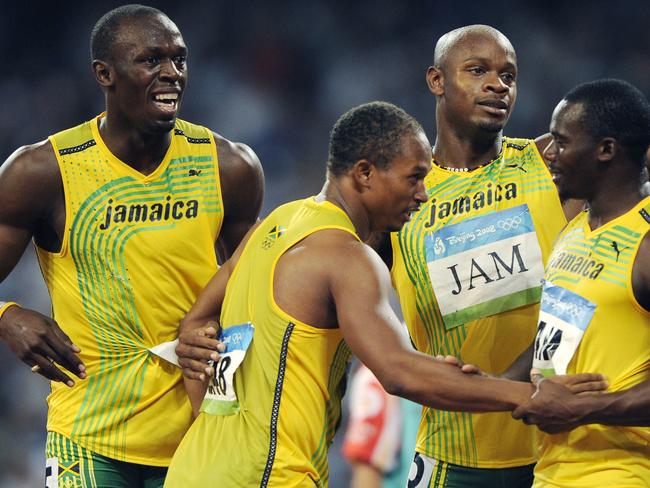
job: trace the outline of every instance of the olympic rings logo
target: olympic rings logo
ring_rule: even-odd
[[[523,219],[518,215],[517,216],[510,218],[503,219],[498,221],[497,226],[503,230],[508,231],[512,229],[515,229],[519,227],[519,225],[523,223]]]

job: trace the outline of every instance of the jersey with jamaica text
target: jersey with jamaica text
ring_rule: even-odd
[[[625,390],[650,380],[650,313],[639,305],[632,288],[632,273],[639,248],[650,227],[650,197],[647,197],[624,214],[593,230],[589,226],[589,214],[585,211],[572,220],[559,237],[547,264],[533,364],[547,374],[601,373],[607,378],[610,392]],[[540,434],[540,458],[535,470],[535,487],[650,487],[650,427],[590,425],[580,425],[571,431],[552,435]]]
[[[429,199],[399,233],[392,234],[393,259],[392,276],[413,342],[420,351],[430,354],[451,354],[492,374],[502,373],[532,342],[535,332],[544,266],[553,242],[566,222],[554,184],[533,140],[504,138],[500,155],[488,164],[470,172],[453,172],[435,165],[425,179]],[[472,414],[440,411],[424,408],[416,450],[428,456],[462,466],[492,468],[520,466],[534,462],[533,432],[531,428],[511,419],[509,413]]]
[[[80,357],[87,367],[87,379],[77,381],[73,388],[54,382],[49,399],[48,430],[62,434],[85,448],[110,458],[141,464],[167,466],[174,451],[191,422],[191,412],[178,368],[150,352],[150,347],[176,338],[179,322],[217,268],[214,246],[223,218],[223,211],[216,146],[211,131],[177,119],[169,148],[160,166],[146,177],[112,154],[103,141],[98,128],[103,114],[90,121],[50,137],[60,169],[64,188],[66,216],[65,231],[61,251],[54,254],[37,247],[41,268],[52,299],[54,319],[81,350]]]

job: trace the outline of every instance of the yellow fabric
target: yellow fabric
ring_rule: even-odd
[[[555,187],[533,140],[504,138],[502,151],[498,158],[485,166],[470,172],[453,172],[434,165],[425,180],[429,199],[399,233],[392,234],[393,262],[391,273],[411,337],[418,350],[430,354],[452,354],[493,374],[501,374],[533,342],[539,305],[535,303],[474,320],[449,329],[445,327],[428,272],[425,242],[427,235],[449,225],[463,222],[475,217],[527,204],[531,214],[544,263],[550,253],[553,242],[566,222]],[[509,413],[472,414],[438,411],[424,407],[415,450],[431,458],[467,467],[492,468],[523,466],[535,462],[534,429],[512,420]],[[469,209],[456,202],[466,197],[472,202]]]
[[[650,198],[646,198],[631,210],[594,231],[589,229],[587,212],[583,212],[573,220],[559,238],[547,267],[546,279],[575,293],[595,304],[595,312],[567,369],[567,374],[593,372],[604,373],[610,384],[608,391],[624,390],[650,379],[650,314],[639,305],[634,296],[631,284],[632,267],[641,241],[650,228],[650,224],[642,214],[650,212]],[[614,486],[619,487],[650,487],[650,427],[613,427],[594,424],[579,427],[570,432],[554,435],[541,434],[540,459],[535,470],[535,487],[564,487],[569,488]],[[572,257],[593,260],[589,273],[582,273],[586,268],[575,261],[571,262]]]
[[[66,207],[65,233],[61,251],[53,254],[37,247],[40,265],[53,302],[53,317],[81,350],[80,357],[87,367],[88,379],[78,381],[72,389],[54,382],[49,399],[48,430],[62,434],[85,448],[113,459],[156,466],[166,466],[191,421],[191,412],[182,383],[179,369],[149,352],[148,348],[177,337],[178,323],[217,268],[214,245],[223,217],[216,146],[210,130],[178,120],[170,146],[160,166],[150,175],[144,176],[117,159],[104,144],[98,130],[100,117],[50,137],[62,174]]]
[[[16,306],[21,307],[17,302],[0,302],[0,320],[8,308],[12,306]]]
[[[338,329],[321,329],[302,323],[281,310],[275,302],[273,294],[274,271],[278,259],[292,246],[312,233],[325,229],[340,229],[356,236],[352,223],[344,212],[328,202],[320,203],[309,199],[285,204],[271,213],[251,236],[228,282],[220,323],[225,328],[249,322],[255,327],[253,340],[241,365],[235,373],[234,382],[239,408],[236,413],[229,415],[215,415],[202,411],[179,446],[168,473],[165,486],[173,488],[207,486],[224,488],[248,486],[273,487],[326,487],[328,483],[327,451],[340,417],[340,405],[350,353]]]

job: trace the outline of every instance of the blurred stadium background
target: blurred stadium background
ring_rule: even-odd
[[[621,77],[650,93],[650,24],[646,1],[511,2],[496,0],[490,2],[358,0],[354,1],[285,0],[270,2],[187,1],[147,3],[163,10],[178,24],[190,49],[190,78],[180,117],[208,126],[231,140],[246,142],[257,152],[264,166],[267,187],[263,215],[278,204],[318,192],[322,181],[330,126],[343,111],[368,100],[383,99],[400,105],[420,120],[433,142],[435,137],[434,99],[427,90],[423,74],[430,63],[435,39],[452,28],[473,23],[493,24],[511,39],[519,56],[519,99],[506,134],[533,137],[546,131],[552,109],[561,96],[577,83],[603,77]],[[124,2],[16,2],[4,6],[0,20],[4,73],[0,78],[3,111],[0,121],[0,161],[4,161],[17,147],[46,138],[49,134],[87,120],[103,109],[103,97],[91,75],[88,48],[89,31],[100,15]],[[0,488],[38,487],[44,484],[45,397],[48,389],[45,379],[34,375],[0,343]],[[0,286],[0,297],[49,313],[49,299],[31,248],[13,273]],[[331,452],[332,487],[345,486],[348,473],[335,445]]]

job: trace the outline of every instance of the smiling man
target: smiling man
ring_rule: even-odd
[[[503,374],[524,351],[525,376],[529,372],[544,269],[553,241],[567,222],[558,195],[540,151],[546,141],[503,137],[503,132],[517,98],[517,58],[512,44],[500,31],[485,25],[471,25],[454,30],[440,37],[435,47],[433,64],[425,74],[429,89],[436,98],[437,137],[433,150],[433,166],[425,181],[429,199],[399,233],[392,234],[390,248],[382,246],[384,259],[393,265],[391,271],[411,337],[417,349],[430,355],[453,355],[493,375]],[[530,487],[535,463],[533,430],[502,413],[478,414],[424,409],[409,483],[410,487]]]
[[[623,80],[603,79],[579,85],[568,92],[554,110],[550,126],[553,139],[545,153],[560,193],[569,197],[587,200],[588,209],[572,220],[557,240],[547,267],[533,365],[547,376],[597,371],[606,375],[610,384],[608,393],[592,396],[574,396],[548,381],[539,382],[539,390],[529,403],[515,412],[514,416],[536,424],[551,435],[541,435],[540,461],[535,470],[535,488],[648,487],[650,483],[650,199],[644,191],[644,157],[650,142],[650,103],[638,89]]]
[[[34,239],[41,268],[52,299],[53,319],[11,303],[0,302],[0,336],[24,363],[53,382],[49,399],[46,486],[161,487],[171,456],[191,422],[191,409],[185,394],[179,370],[162,359],[159,345],[176,337],[180,321],[217,268],[217,257],[226,260],[258,217],[263,195],[263,176],[259,160],[247,146],[231,142],[205,128],[177,119],[187,79],[187,48],[176,25],[162,11],[139,5],[127,5],[108,12],[96,23],[91,36],[92,70],[106,98],[106,112],[83,124],[16,151],[0,169],[0,278],[4,279],[15,266],[30,239]]]

